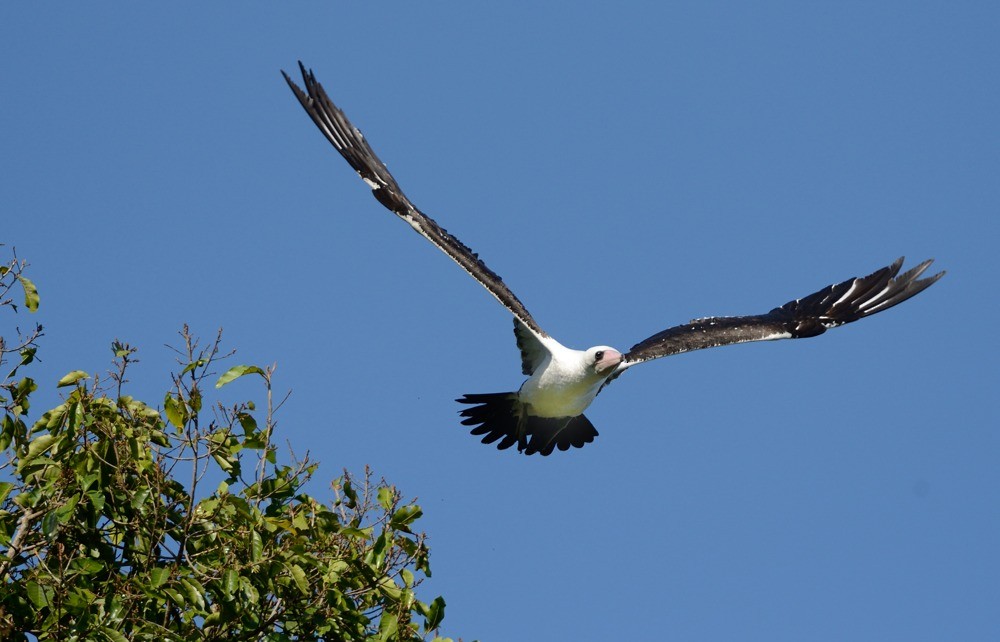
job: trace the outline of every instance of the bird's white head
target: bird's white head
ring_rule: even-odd
[[[609,376],[614,370],[623,360],[623,355],[617,350],[608,346],[596,346],[590,348],[584,353],[587,367],[595,374],[599,376]]]

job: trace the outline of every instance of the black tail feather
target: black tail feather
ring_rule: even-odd
[[[593,441],[599,433],[585,416],[550,418],[537,417],[529,414],[528,410],[518,399],[516,393],[487,393],[483,394],[467,394],[455,401],[472,406],[460,411],[463,426],[472,426],[471,434],[482,437],[481,442],[487,444],[497,442],[497,448],[503,450],[517,444],[519,452],[529,455],[537,453],[547,457],[555,448],[564,451],[572,447],[580,447]]]

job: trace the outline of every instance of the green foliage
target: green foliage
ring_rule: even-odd
[[[0,338],[0,403],[3,407],[0,443],[6,458],[0,465],[0,639],[7,640],[421,640],[438,629],[445,610],[442,597],[422,603],[415,592],[430,571],[425,537],[412,529],[422,510],[415,504],[401,501],[400,493],[368,470],[358,479],[346,473],[332,483],[333,500],[325,503],[302,491],[318,466],[307,458],[283,462],[271,439],[275,424],[270,369],[236,365],[218,379],[217,388],[252,373],[254,386],[263,383],[264,409],[258,412],[252,401],[206,411],[203,390],[220,358],[219,336],[205,349],[184,328],[179,370],[160,410],[123,392],[128,365],[135,362],[135,349],[121,342],[113,343],[114,368],[105,379],[74,370],[55,383],[67,392],[63,402],[28,425],[29,398],[37,385],[29,378],[16,379],[18,370],[33,360],[41,326],[9,345]],[[21,273],[25,265],[15,260],[0,268],[0,307],[17,308],[7,294],[14,282],[23,284],[28,310],[37,309],[38,291]]]

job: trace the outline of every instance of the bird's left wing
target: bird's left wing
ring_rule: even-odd
[[[694,350],[746,342],[793,338],[806,338],[816,336],[830,329],[888,309],[918,294],[943,276],[944,272],[923,279],[919,278],[933,261],[929,259],[897,277],[903,262],[902,258],[868,276],[849,279],[778,307],[765,314],[739,317],[713,317],[700,319],[662,331],[634,345],[625,356],[616,376],[630,366],[649,360]]]
[[[486,266],[475,253],[433,220],[418,210],[405,195],[382,161],[377,156],[359,130],[352,125],[345,115],[331,100],[313,74],[299,62],[305,90],[298,87],[283,70],[282,75],[305,110],[322,133],[369,186],[379,202],[406,222],[416,231],[444,252],[480,283],[528,329],[539,338],[547,336],[520,301],[508,288],[501,278]]]

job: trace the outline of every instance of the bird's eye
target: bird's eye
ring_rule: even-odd
[[[600,361],[602,360],[604,355],[604,351],[597,351],[595,355],[595,361],[599,362]]]

